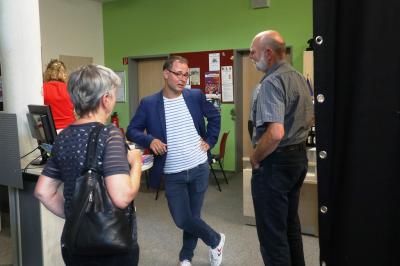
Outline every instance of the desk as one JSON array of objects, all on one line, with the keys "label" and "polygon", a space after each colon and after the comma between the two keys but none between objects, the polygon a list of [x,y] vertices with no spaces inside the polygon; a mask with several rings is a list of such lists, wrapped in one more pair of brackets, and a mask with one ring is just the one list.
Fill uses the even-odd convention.
[{"label": "desk", "polygon": [[318,201],[317,182],[315,174],[309,172],[306,177],[303,183],[300,193],[300,197],[299,208],[298,212],[301,223],[301,227],[302,233],[311,235],[318,236]]},{"label": "desk", "polygon": [[[23,175],[23,184],[24,188],[21,190],[17,190],[19,223],[18,223],[20,235],[21,254],[20,259],[21,265],[27,265],[60,266],[64,265],[61,254],[61,248],[60,241],[64,220],[56,216],[45,208],[34,196],[34,190],[39,176],[43,168],[31,166]],[[22,162],[23,167],[27,164]]]}]

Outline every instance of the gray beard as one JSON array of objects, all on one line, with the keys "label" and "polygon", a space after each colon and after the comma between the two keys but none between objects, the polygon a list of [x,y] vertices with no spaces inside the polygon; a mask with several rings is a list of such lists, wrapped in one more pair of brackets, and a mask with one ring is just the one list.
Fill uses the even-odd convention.
[{"label": "gray beard", "polygon": [[263,58],[261,59],[257,62],[255,64],[257,70],[263,72],[267,72],[268,68],[264,59]]}]

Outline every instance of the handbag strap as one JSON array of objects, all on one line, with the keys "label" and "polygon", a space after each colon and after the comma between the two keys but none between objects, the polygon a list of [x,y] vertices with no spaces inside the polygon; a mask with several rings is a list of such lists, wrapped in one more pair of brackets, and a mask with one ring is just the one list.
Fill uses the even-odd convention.
[{"label": "handbag strap", "polygon": [[89,135],[87,147],[86,159],[85,164],[85,168],[83,169],[87,170],[98,171],[97,158],[97,145],[100,131],[104,128],[104,124],[98,123],[96,125],[91,131]]}]

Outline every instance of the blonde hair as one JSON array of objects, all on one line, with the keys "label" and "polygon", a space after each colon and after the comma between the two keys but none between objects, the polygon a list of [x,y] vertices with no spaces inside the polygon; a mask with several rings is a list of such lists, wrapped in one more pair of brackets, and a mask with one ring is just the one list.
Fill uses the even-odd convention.
[{"label": "blonde hair", "polygon": [[57,81],[66,82],[67,80],[67,70],[65,64],[61,61],[57,59],[52,59],[48,64],[45,71],[43,75],[43,81],[46,82],[53,81]]}]

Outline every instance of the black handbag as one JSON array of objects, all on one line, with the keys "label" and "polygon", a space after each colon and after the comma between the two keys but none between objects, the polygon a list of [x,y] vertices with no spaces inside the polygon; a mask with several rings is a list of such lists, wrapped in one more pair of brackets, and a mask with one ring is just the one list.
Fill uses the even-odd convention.
[{"label": "black handbag", "polygon": [[130,251],[136,242],[135,234],[133,234],[133,227],[136,220],[133,204],[124,209],[120,209],[113,204],[107,191],[102,173],[98,170],[97,145],[99,133],[104,127],[100,122],[90,133],[87,149],[86,160],[84,170],[81,176],[76,179],[75,190],[72,202],[72,213],[66,219],[63,235],[65,244],[72,254],[83,255],[109,255],[123,253]]}]

